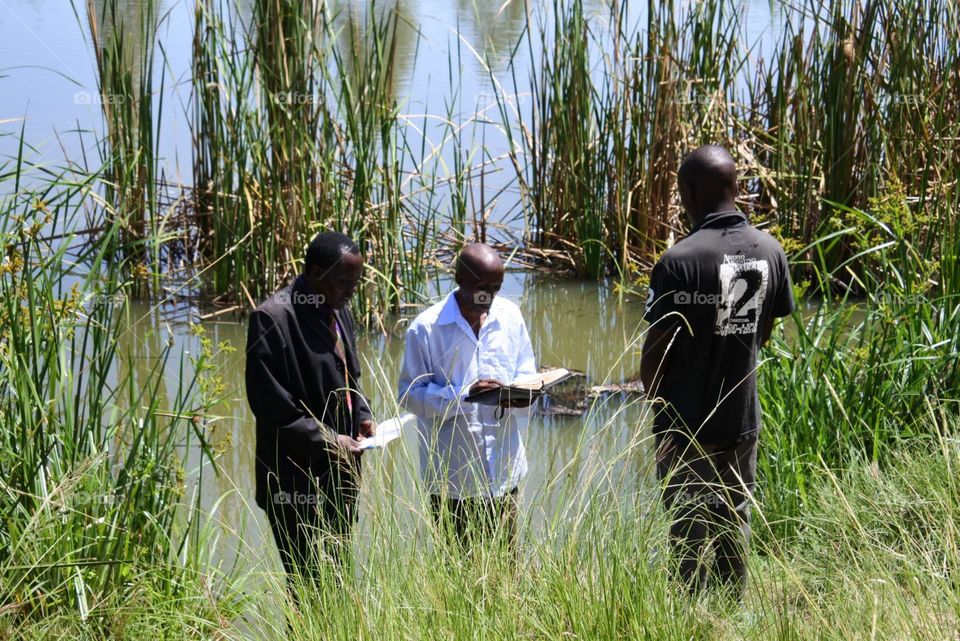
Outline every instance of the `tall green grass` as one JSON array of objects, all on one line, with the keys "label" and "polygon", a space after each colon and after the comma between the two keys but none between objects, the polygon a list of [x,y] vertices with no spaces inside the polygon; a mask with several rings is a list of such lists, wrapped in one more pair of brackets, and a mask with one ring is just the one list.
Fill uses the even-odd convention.
[{"label": "tall green grass", "polygon": [[[895,2],[890,4],[821,0],[771,5],[774,35],[764,44],[748,42],[743,9],[714,1],[678,6],[673,3],[647,3],[637,24],[623,4],[614,3],[608,12],[586,16],[581,0],[558,1],[535,15],[526,34],[530,67],[513,73],[530,79],[531,113],[505,117],[505,127],[515,128],[515,163],[533,230],[531,243],[572,257],[576,272],[594,277],[610,273],[624,277],[653,259],[685,229],[675,192],[675,172],[683,155],[704,142],[723,144],[735,154],[744,177],[740,203],[758,222],[774,226],[783,237],[802,246],[843,227],[843,207],[866,208],[871,200],[900,185],[916,203],[917,215],[928,220],[956,218],[948,202],[957,168],[956,107],[960,93],[956,77],[958,16],[950,3]],[[827,257],[833,270],[853,255],[853,248],[840,244]],[[931,228],[922,224],[915,241]]]},{"label": "tall green grass", "polygon": [[737,135],[735,83],[747,59],[740,44],[742,12],[723,3],[698,3],[683,11],[672,3],[647,3],[640,24],[625,3],[613,3],[605,13],[588,16],[581,0],[555,1],[549,9],[537,13],[526,34],[531,67],[519,74],[530,78],[531,114],[505,118],[505,127],[518,127],[514,161],[534,230],[532,244],[571,257],[576,272],[596,278],[612,272],[626,279],[637,269],[636,261],[650,261],[685,225],[676,205],[674,171],[693,140],[730,140]]},{"label": "tall green grass", "polygon": [[[534,521],[546,504],[538,487],[524,488],[530,503],[521,513],[521,547],[516,557],[496,538],[466,557],[439,537],[419,493],[395,486],[396,473],[417,473],[403,468],[388,477],[375,463],[366,470],[362,533],[354,541],[355,558],[349,572],[294,586],[299,600],[295,606],[275,558],[239,577],[234,585],[244,596],[238,613],[203,606],[201,586],[187,582],[176,599],[154,600],[146,596],[115,608],[98,634],[75,613],[62,609],[47,619],[31,619],[16,630],[29,639],[53,632],[92,638],[132,638],[139,630],[171,630],[187,638],[262,639],[368,638],[373,639],[577,638],[728,639],[942,639],[955,629],[960,602],[952,571],[959,559],[956,541],[960,502],[954,471],[960,460],[955,419],[930,412],[926,418],[945,432],[926,442],[903,443],[880,467],[860,459],[839,473],[829,465],[812,463],[808,499],[795,515],[799,534],[788,540],[756,539],[750,565],[750,586],[742,606],[729,602],[718,592],[692,597],[671,579],[672,563],[665,549],[667,517],[657,507],[655,486],[647,479],[633,479],[634,466],[612,475],[608,466],[649,447],[649,435],[633,434],[628,452],[583,467],[576,479],[555,479],[571,488],[568,501],[549,509],[543,524]],[[761,497],[754,509],[755,524],[777,518]],[[585,439],[577,449],[577,456],[589,460],[596,445]],[[597,439],[613,438],[614,422],[598,430]],[[265,549],[249,545],[245,554],[263,561]]]},{"label": "tall green grass", "polygon": [[94,101],[100,105],[104,126],[99,152],[103,165],[101,187],[113,218],[104,221],[104,229],[111,230],[115,222],[119,225],[112,253],[123,250],[136,281],[136,293],[147,296],[149,291],[158,292],[161,271],[160,256],[162,231],[160,197],[162,192],[158,145],[162,127],[164,75],[156,80],[158,27],[164,20],[158,4],[151,0],[133,5],[107,0],[99,3],[87,0],[85,8],[90,40],[95,59],[99,94]]},{"label": "tall green grass", "polygon": [[[123,277],[125,260],[111,255],[118,247],[124,255],[124,219],[110,215],[110,204],[97,193],[100,176],[32,169],[22,156],[1,175],[5,196],[0,203],[0,239],[7,252],[0,268],[0,546],[0,595],[3,635],[18,639],[20,626],[56,613],[73,612],[82,620],[100,619],[103,607],[148,590],[174,600],[184,584],[193,583],[209,558],[198,546],[203,526],[189,490],[198,491],[185,466],[185,451],[198,451],[201,467],[213,457],[206,440],[206,417],[214,398],[205,348],[191,358],[174,352],[164,336],[155,336],[153,360],[144,365],[145,354],[120,351],[118,340],[137,321],[127,304],[133,293],[133,282]],[[107,230],[95,240],[74,234],[90,208],[106,210]],[[180,359],[179,377],[171,386],[164,371],[170,359]]]},{"label": "tall green grass", "polygon": [[[728,603],[718,593],[692,598],[670,579],[671,563],[665,549],[666,523],[649,492],[632,493],[630,481],[615,490],[623,500],[619,505],[588,482],[575,493],[576,507],[561,506],[560,518],[525,534],[518,567],[511,569],[511,555],[495,542],[468,560],[439,542],[419,515],[422,535],[414,536],[385,511],[377,511],[372,536],[361,546],[366,556],[357,572],[341,586],[333,584],[305,590],[306,605],[296,611],[281,602],[279,612],[259,615],[253,636],[296,638],[359,636],[376,639],[497,638],[806,639],[896,638],[937,639],[950,632],[956,621],[958,592],[947,571],[958,559],[953,533],[958,525],[958,492],[952,474],[959,450],[952,436],[898,454],[882,472],[864,463],[853,464],[841,477],[824,465],[816,468],[809,502],[796,516],[803,532],[785,551],[758,540],[751,562],[751,585],[743,606]],[[755,509],[755,518],[762,522],[768,515],[762,502]]]},{"label": "tall green grass", "polygon": [[786,516],[797,512],[806,501],[812,468],[826,465],[838,471],[862,457],[874,462],[884,462],[889,451],[902,442],[935,438],[944,430],[929,420],[929,412],[943,413],[945,424],[958,415],[960,392],[960,303],[957,264],[958,238],[955,220],[916,241],[908,205],[902,193],[894,193],[873,202],[873,212],[843,209],[846,220],[856,223],[817,242],[808,252],[817,257],[818,290],[826,290],[837,275],[827,270],[834,246],[844,244],[857,252],[835,270],[856,274],[866,299],[824,297],[786,322],[785,332],[773,340],[770,359],[760,370],[760,386],[767,432],[767,447],[762,466],[768,480],[765,491],[768,504]]},{"label": "tall green grass", "polygon": [[[541,488],[529,487],[518,571],[496,543],[468,560],[438,542],[420,494],[368,468],[365,514],[352,573],[301,593],[303,608],[292,607],[279,572],[249,568],[229,578],[216,570],[218,522],[198,509],[185,453],[198,451],[202,473],[211,473],[205,419],[219,394],[205,341],[192,361],[156,334],[149,343],[153,365],[119,348],[118,338],[139,320],[127,301],[144,293],[143,270],[158,277],[165,231],[157,211],[156,137],[161,128],[152,34],[162,17],[149,13],[141,31],[90,7],[106,127],[103,174],[31,173],[24,157],[1,170],[0,235],[5,250],[0,285],[0,637],[339,638],[941,638],[954,633],[960,613],[956,572],[960,280],[957,199],[957,15],[951,3],[808,2],[783,8],[784,32],[762,65],[742,48],[742,15],[720,2],[648,4],[645,25],[628,25],[624,4],[610,7],[608,33],[574,0],[553,3],[553,17],[534,15],[530,31],[532,114],[514,109],[500,87],[499,105],[536,247],[569,255],[580,274],[629,276],[681,231],[672,175],[684,151],[708,138],[734,148],[749,178],[744,206],[784,238],[796,268],[805,306],[776,333],[759,371],[764,417],[751,589],[741,610],[712,595],[694,601],[668,579],[664,514],[659,513],[645,426],[637,426],[623,451],[601,457],[598,444],[622,438],[617,410],[593,435],[585,433],[568,466]],[[410,128],[427,129],[428,117],[404,116],[395,95],[398,13],[342,14],[325,5],[257,0],[249,13],[210,0],[196,4],[192,109],[196,226],[209,290],[238,302],[266,294],[293,273],[304,242],[321,227],[343,228],[364,243],[370,265],[360,310],[369,321],[423,295],[432,261],[444,249],[485,234],[486,205],[472,205],[472,179],[490,166],[447,102],[441,143],[414,145]],[[97,240],[71,235],[88,211],[105,222]],[[393,398],[393,379],[382,371],[372,377],[379,395]],[[162,373],[171,358],[182,364],[172,384]],[[450,144],[456,160],[447,168],[443,146]]]},{"label": "tall green grass", "polygon": [[425,117],[421,147],[411,146],[409,131],[418,131],[418,123],[402,119],[394,90],[397,83],[395,67],[400,34],[406,32],[396,7],[374,5],[363,11],[356,7],[263,1],[254,3],[252,15],[246,18],[237,4],[209,1],[197,5],[195,26],[193,139],[201,240],[214,292],[247,303],[247,292],[255,300],[279,287],[296,272],[305,245],[318,230],[332,228],[348,233],[363,246],[370,270],[359,298],[360,316],[373,324],[384,314],[422,296],[428,275],[427,262],[436,254],[440,229],[436,220],[453,217],[438,210],[437,193],[447,182],[441,152],[430,148]]},{"label": "tall green grass", "polygon": [[[516,173],[525,242],[530,252],[594,278],[613,273],[626,281],[643,274],[662,249],[683,234],[685,225],[675,194],[675,171],[685,153],[703,142],[723,143],[735,153],[744,175],[741,206],[795,249],[846,226],[844,208],[867,209],[874,198],[899,188],[909,197],[917,222],[912,240],[923,247],[935,220],[954,220],[950,199],[958,154],[956,107],[960,91],[956,78],[958,17],[950,2],[855,3],[844,0],[810,0],[771,7],[774,34],[762,43],[748,42],[745,10],[715,0],[689,5],[650,3],[638,11],[618,2],[601,11],[587,10],[581,0],[560,0],[528,11],[527,27],[506,69],[514,84],[512,96],[489,64],[510,161]],[[451,52],[447,114],[406,117],[396,96],[398,50],[419,47],[397,7],[257,1],[247,12],[230,0],[207,0],[196,4],[190,111],[193,154],[192,224],[176,241],[200,247],[198,266],[208,293],[243,304],[261,298],[291,277],[310,234],[332,226],[356,235],[368,252],[371,268],[361,299],[362,316],[371,322],[423,296],[430,262],[467,237],[462,224],[472,216],[474,237],[485,238],[489,208],[483,179],[495,160],[482,136],[464,144],[463,124],[450,108],[457,102],[460,47]],[[161,128],[163,80],[154,82],[157,12],[147,6],[138,31],[132,18],[106,20],[117,11],[109,2],[104,18],[90,5],[106,128],[103,157],[112,159],[104,188],[116,211],[124,211],[127,233],[155,249],[149,264],[161,270],[158,247],[165,242],[157,204],[162,198],[154,149]],[[825,257],[840,284],[850,287],[856,279],[838,270],[857,250],[840,242]],[[515,210],[502,189],[495,199],[502,210]],[[437,120],[447,124],[440,141],[431,139]],[[529,108],[517,99],[529,92]]]},{"label": "tall green grass", "polygon": [[[247,567],[229,578],[219,575],[210,562],[219,538],[202,534],[213,527],[238,537],[242,557],[263,560],[264,550],[178,496],[185,437],[204,438],[194,417],[206,415],[203,400],[217,396],[207,382],[191,395],[188,383],[171,399],[161,387],[160,367],[133,367],[111,348],[124,325],[118,320],[113,272],[78,280],[75,295],[65,296],[64,250],[37,237],[43,223],[59,228],[93,183],[88,179],[71,190],[29,191],[7,205],[5,238],[19,248],[3,269],[5,312],[2,382],[4,524],[10,552],[0,562],[4,600],[0,623],[7,635],[28,638],[61,634],[91,638],[122,638],[167,630],[188,638],[475,638],[563,637],[594,638],[940,638],[955,627],[959,601],[950,573],[957,562],[956,536],[958,496],[953,476],[960,454],[957,444],[956,233],[944,228],[939,243],[950,259],[933,275],[901,231],[854,209],[847,214],[863,222],[809,250],[826,256],[831,241],[869,248],[869,274],[886,284],[866,312],[825,300],[814,313],[799,313],[777,334],[759,373],[764,415],[751,588],[741,608],[712,593],[694,600],[669,579],[672,565],[666,550],[666,515],[660,512],[650,456],[651,438],[643,422],[624,438],[619,410],[599,402],[590,412],[609,412],[596,431],[583,433],[568,462],[540,488],[527,484],[518,570],[511,567],[512,556],[496,541],[467,559],[437,538],[412,465],[366,466],[363,518],[355,542],[356,561],[342,577],[300,587],[300,607],[293,606],[278,568]],[[368,377],[371,394],[392,398],[393,380],[389,372],[375,371]],[[67,259],[67,265],[89,264],[106,253],[102,245],[93,255]],[[84,297],[96,284],[107,300]]]}]

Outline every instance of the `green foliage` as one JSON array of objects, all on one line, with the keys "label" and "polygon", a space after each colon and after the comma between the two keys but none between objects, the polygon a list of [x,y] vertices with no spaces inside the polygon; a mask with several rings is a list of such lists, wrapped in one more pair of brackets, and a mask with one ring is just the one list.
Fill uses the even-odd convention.
[{"label": "green foliage", "polygon": [[[528,12],[528,25],[509,62],[515,95],[506,94],[497,77],[491,77],[519,191],[527,244],[541,256],[595,279],[613,273],[625,281],[684,232],[685,222],[675,195],[675,172],[685,152],[706,141],[724,144],[735,153],[743,178],[741,205],[794,250],[854,223],[848,211],[869,211],[929,258],[933,224],[957,224],[953,179],[958,174],[960,82],[948,71],[958,66],[957,15],[948,2],[855,3],[838,0],[804,0],[773,11],[775,37],[758,52],[745,37],[745,11],[716,0],[683,6],[649,2],[638,24],[622,2],[590,14],[579,0],[558,0]],[[478,172],[481,185],[491,151],[481,142],[463,143],[464,123],[453,117],[460,52],[450,53],[450,99],[441,141],[428,140],[428,115],[421,124],[405,120],[394,92],[402,20],[393,8],[374,5],[363,11],[327,4],[258,0],[245,12],[231,0],[207,0],[196,5],[190,101],[194,170],[188,208],[197,228],[175,241],[200,247],[202,283],[210,294],[244,304],[267,295],[298,270],[303,246],[318,229],[338,228],[360,239],[371,266],[359,302],[364,320],[383,326],[382,315],[422,299],[438,256],[469,238],[464,222],[472,213],[475,238],[486,239],[487,206],[467,211]],[[138,255],[128,273],[157,292],[169,233],[162,219],[155,152],[162,112],[152,74],[158,17],[151,2],[143,16],[120,16],[111,1],[101,15],[88,6],[102,94],[119,96],[117,106],[104,98],[107,215],[122,219],[121,236]],[[859,248],[840,241],[801,261],[823,260],[814,268],[836,273],[845,264],[855,272],[838,276],[846,286],[856,285]],[[794,274],[828,291],[805,266]],[[516,52],[525,49],[530,69],[518,70]],[[513,103],[525,92],[533,97],[529,110]]]},{"label": "green foliage", "polygon": [[[745,37],[745,12],[724,2],[647,3],[644,24],[631,24],[624,3],[613,3],[608,11],[586,17],[579,0],[559,0],[536,16],[527,32],[533,113],[504,121],[504,128],[519,128],[514,161],[537,246],[573,257],[578,273],[596,277],[612,272],[624,279],[632,262],[647,264],[686,227],[675,194],[675,173],[684,154],[703,143],[720,143],[732,151],[743,175],[740,205],[758,221],[768,221],[792,251],[845,226],[846,210],[884,208],[883,215],[909,214],[900,230],[919,247],[932,221],[956,221],[952,187],[960,151],[956,129],[960,82],[948,70],[958,66],[957,14],[948,2],[859,3],[828,0],[806,0],[776,7],[772,42],[760,50]],[[838,243],[822,256],[831,272],[856,254],[857,248]],[[909,204],[909,212],[889,210],[896,195]]]},{"label": "green foliage", "polygon": [[[80,242],[74,232],[91,201],[97,175],[75,182],[72,173],[27,175],[27,162],[20,157],[16,171],[4,174],[4,186],[18,185],[18,191],[0,201],[0,241],[8,251],[0,277],[0,541],[0,598],[12,619],[3,624],[9,628],[64,611],[77,611],[82,619],[104,599],[119,599],[140,589],[162,590],[170,599],[179,592],[179,579],[200,569],[200,558],[192,546],[202,529],[194,506],[183,500],[185,485],[184,448],[196,448],[202,464],[210,462],[203,417],[212,401],[203,391],[213,389],[204,382],[206,356],[201,351],[194,375],[184,369],[170,397],[163,369],[172,352],[168,344],[159,346],[152,365],[118,349],[118,338],[128,331],[130,283],[122,280],[123,262],[106,261],[117,244],[124,221],[114,220],[109,231],[97,240]],[[150,568],[150,585],[133,585],[143,568]]]},{"label": "green foliage", "polygon": [[[825,298],[794,314],[781,334],[775,336],[769,354],[774,358],[759,369],[759,380],[767,446],[761,465],[768,480],[764,487],[764,502],[773,512],[788,518],[798,512],[806,499],[811,467],[825,465],[837,471],[863,456],[872,461],[884,461],[887,451],[903,440],[930,435],[927,415],[931,408],[956,416],[960,394],[960,342],[960,303],[953,288],[934,272],[938,262],[927,259],[904,234],[910,223],[898,199],[875,202],[888,222],[882,222],[874,215],[847,209],[846,214],[858,223],[825,238],[809,251],[819,256],[813,264],[826,265],[825,255],[840,242],[857,248],[857,283],[870,295],[862,302],[850,297]],[[952,229],[927,230],[925,242],[931,247],[950,247],[957,242]],[[830,283],[836,276],[818,269],[819,282]],[[776,524],[781,531],[792,531],[793,523],[786,521]],[[837,273],[849,273],[842,264]]]},{"label": "green foliage", "polygon": [[[578,0],[556,1],[552,18],[537,14],[526,34],[546,43],[530,75],[534,112],[513,117],[502,92],[500,108],[535,246],[570,255],[578,272],[595,277],[616,272],[626,292],[682,227],[672,178],[683,152],[707,140],[732,147],[746,175],[747,207],[789,250],[797,273],[796,292],[820,291],[776,332],[759,374],[764,417],[751,591],[742,610],[713,595],[694,601],[670,581],[665,526],[652,480],[617,477],[619,461],[596,462],[588,446],[574,454],[586,471],[548,481],[563,500],[549,509],[536,497],[530,510],[544,519],[524,532],[519,570],[501,544],[464,559],[434,538],[426,506],[394,503],[388,487],[373,508],[353,573],[300,591],[304,607],[294,609],[278,572],[222,576],[213,564],[216,522],[193,502],[183,452],[200,452],[200,479],[216,454],[208,447],[212,408],[225,392],[210,365],[213,346],[198,328],[196,355],[172,354],[164,336],[150,336],[155,363],[146,366],[117,341],[133,321],[129,299],[158,293],[166,231],[157,211],[156,139],[162,111],[152,76],[157,16],[152,2],[140,26],[119,16],[116,3],[88,7],[104,109],[103,173],[26,175],[22,156],[2,172],[0,279],[0,636],[14,638],[558,638],[944,638],[954,633],[960,612],[957,585],[957,401],[960,385],[960,229],[957,216],[957,14],[948,2],[855,3],[812,0],[783,8],[784,28],[764,65],[747,56],[740,39],[743,14],[720,2],[648,4],[646,30],[626,23],[624,4],[613,3],[605,36]],[[319,229],[334,227],[354,234],[367,250],[370,269],[360,303],[368,322],[422,296],[445,231],[440,184],[450,181],[454,245],[484,233],[485,210],[468,212],[472,158],[486,154],[465,144],[450,106],[444,135],[455,146],[454,170],[443,175],[440,148],[412,150],[393,90],[397,14],[331,15],[326,4],[257,0],[248,14],[212,0],[197,4],[193,62],[194,212],[211,291],[239,300],[268,293],[295,271],[304,242]],[[72,234],[89,210],[104,229],[93,241]],[[648,434],[637,431],[625,456],[648,455]],[[171,389],[162,371],[170,358],[182,363]]]}]

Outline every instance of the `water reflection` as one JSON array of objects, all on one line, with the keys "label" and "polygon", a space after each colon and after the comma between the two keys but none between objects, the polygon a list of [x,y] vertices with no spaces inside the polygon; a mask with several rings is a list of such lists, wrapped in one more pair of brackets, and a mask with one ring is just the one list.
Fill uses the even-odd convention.
[{"label": "water reflection", "polygon": [[[470,43],[474,50],[484,58],[484,63],[489,65],[494,72],[505,69],[524,29],[527,13],[525,0],[511,0],[491,2],[480,0],[458,0],[457,9],[458,26],[465,27],[461,33]],[[485,74],[484,65],[471,56],[476,65],[478,73]]]},{"label": "water reflection", "polygon": [[[419,36],[419,20],[413,10],[413,3],[408,0],[373,3],[350,0],[346,2],[333,2],[329,9],[340,58],[345,66],[348,77],[352,78],[355,86],[360,86],[372,72],[370,66],[379,64],[377,56],[383,56],[390,70],[390,88],[395,99],[408,89],[415,63]],[[384,40],[378,44],[385,49],[381,52],[374,51],[377,44],[375,33],[384,34]]]},{"label": "water reflection", "polygon": [[133,95],[138,95],[144,71],[144,64],[152,63],[152,52],[162,8],[159,0],[144,0],[140,2],[122,2],[118,0],[93,0],[92,5],[96,16],[84,15],[84,23],[89,29],[95,18],[96,36],[100,45],[99,56],[109,56],[119,58],[111,61],[118,71],[122,70],[130,73]]}]

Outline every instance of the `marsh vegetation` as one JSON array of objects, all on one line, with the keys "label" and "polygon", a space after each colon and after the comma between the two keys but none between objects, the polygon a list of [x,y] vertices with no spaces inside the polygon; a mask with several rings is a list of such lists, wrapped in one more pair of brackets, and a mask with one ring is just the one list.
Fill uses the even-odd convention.
[{"label": "marsh vegetation", "polygon": [[[189,76],[171,80],[159,34],[170,14],[150,0],[133,12],[117,0],[74,5],[98,78],[100,133],[87,161],[37,162],[23,136],[0,168],[0,638],[174,638],[924,638],[955,637],[960,610],[957,580],[960,281],[957,179],[960,175],[960,18],[952,2],[808,0],[770,6],[775,28],[759,45],[746,38],[745,6],[713,1],[694,3],[505,3],[500,13],[521,25],[509,41],[475,47],[455,29],[451,32],[438,112],[418,113],[398,94],[400,52],[416,61],[423,35],[397,7],[270,0],[198,0],[193,6]],[[740,205],[787,247],[801,308],[776,331],[758,373],[764,418],[751,588],[742,609],[709,597],[693,600],[671,583],[649,454],[648,410],[642,399],[619,396],[597,400],[582,419],[568,419],[563,463],[548,466],[526,493],[522,573],[508,571],[509,555],[498,546],[466,561],[435,542],[407,457],[375,467],[365,480],[364,510],[352,574],[303,592],[301,609],[291,612],[280,573],[271,548],[223,509],[251,512],[240,467],[223,427],[245,402],[231,374],[243,361],[200,316],[231,323],[297,271],[304,243],[322,227],[346,231],[364,247],[368,269],[355,307],[372,337],[389,336],[405,317],[443,289],[450,255],[473,238],[499,245],[518,267],[602,281],[594,316],[627,318],[643,303],[646,272],[662,250],[685,232],[673,184],[681,155],[707,139],[732,149],[745,176]],[[592,349],[613,352],[591,372],[597,382],[622,382],[646,330],[637,326],[607,325]],[[396,363],[371,338],[364,377],[380,417],[395,414]],[[161,160],[159,140],[174,117],[188,122],[190,161],[182,181]],[[564,350],[549,336],[574,326],[561,297],[545,302],[536,343],[546,361]],[[490,79],[487,102],[464,114],[460,71],[468,60]],[[189,89],[175,105],[162,97],[173,82]],[[186,300],[196,311],[156,316]],[[190,334],[189,351],[173,336]]]}]

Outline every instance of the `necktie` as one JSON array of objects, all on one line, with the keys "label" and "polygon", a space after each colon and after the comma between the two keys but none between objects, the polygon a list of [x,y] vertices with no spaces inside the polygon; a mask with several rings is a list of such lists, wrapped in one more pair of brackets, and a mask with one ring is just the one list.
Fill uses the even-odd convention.
[{"label": "necktie", "polygon": [[345,350],[345,344],[335,314],[331,312],[330,320],[330,324],[335,336],[335,343],[334,350],[337,357],[342,361],[344,369],[344,376],[346,383],[346,402],[348,411],[352,417],[352,396],[347,362]]}]

